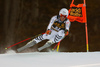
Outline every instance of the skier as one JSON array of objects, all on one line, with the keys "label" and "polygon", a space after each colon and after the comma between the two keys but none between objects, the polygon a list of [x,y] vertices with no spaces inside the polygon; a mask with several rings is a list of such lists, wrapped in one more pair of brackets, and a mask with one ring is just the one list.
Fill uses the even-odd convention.
[{"label": "skier", "polygon": [[31,41],[29,42],[24,46],[16,50],[19,52],[29,47],[31,47],[36,44],[42,41],[43,40],[47,39],[50,40],[46,42],[46,44],[39,48],[38,47],[38,51],[40,51],[46,48],[51,46],[52,44],[57,43],[62,40],[65,36],[65,35],[69,33],[70,24],[71,24],[69,20],[68,18],[67,20],[68,14],[68,10],[66,8],[63,8],[59,11],[59,15],[53,16],[51,19],[46,31],[45,34],[40,35],[35,38]]}]

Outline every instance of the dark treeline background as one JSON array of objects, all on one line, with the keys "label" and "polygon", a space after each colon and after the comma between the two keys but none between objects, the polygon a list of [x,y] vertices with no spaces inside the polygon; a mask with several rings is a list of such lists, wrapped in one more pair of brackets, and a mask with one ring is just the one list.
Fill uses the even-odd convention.
[{"label": "dark treeline background", "polygon": [[[0,0],[0,53],[4,53],[6,52],[5,47],[11,46],[12,45],[23,40],[34,36],[40,33],[44,33],[47,27],[52,16],[59,14],[59,10],[62,8],[66,8],[69,9],[70,5],[70,4],[72,0]],[[86,0],[87,8],[87,18],[89,41],[89,51],[100,51],[100,5],[99,7],[100,0]],[[62,40],[60,47],[60,51],[65,52],[82,52],[86,51],[85,30],[85,24],[83,24],[76,22],[72,22],[71,25],[70,30],[70,34]],[[26,44],[29,40],[27,41],[22,43],[15,46],[9,49],[17,50],[16,49]],[[32,47],[31,49],[36,49],[44,44],[45,44],[46,41],[44,41]],[[74,4],[83,3],[83,0],[75,0]],[[55,44],[48,48],[52,49],[55,45]],[[46,50],[47,49],[43,50],[46,51]]]}]

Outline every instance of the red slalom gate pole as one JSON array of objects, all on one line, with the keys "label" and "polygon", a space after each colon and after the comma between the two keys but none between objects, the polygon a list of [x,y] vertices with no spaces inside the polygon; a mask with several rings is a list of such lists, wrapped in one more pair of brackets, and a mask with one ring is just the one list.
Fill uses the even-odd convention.
[{"label": "red slalom gate pole", "polygon": [[60,42],[58,42],[57,46],[58,44],[57,49],[57,53],[59,50]]},{"label": "red slalom gate pole", "polygon": [[[59,50],[60,42],[62,41],[58,42],[52,50],[54,50],[57,46],[57,53]],[[69,33],[67,31],[67,35],[66,33],[65,38]]]},{"label": "red slalom gate pole", "polygon": [[85,25],[86,37],[86,44],[87,52],[89,52],[89,48],[88,41],[88,32],[87,25],[87,21],[86,10],[86,1],[84,0],[85,12],[85,18],[86,16],[85,21],[86,19]]},{"label": "red slalom gate pole", "polygon": [[51,50],[53,50],[57,47],[58,43],[57,43],[53,49]]},{"label": "red slalom gate pole", "polygon": [[57,53],[59,50],[60,42],[58,42],[52,50],[54,50],[57,46]]},{"label": "red slalom gate pole", "polygon": [[26,39],[21,41],[8,47],[4,49],[7,49],[19,44],[32,38],[28,38]]}]

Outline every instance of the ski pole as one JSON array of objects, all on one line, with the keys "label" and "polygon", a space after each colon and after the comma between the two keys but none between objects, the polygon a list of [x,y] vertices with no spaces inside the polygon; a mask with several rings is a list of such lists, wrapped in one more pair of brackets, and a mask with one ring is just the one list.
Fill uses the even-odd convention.
[{"label": "ski pole", "polygon": [[57,52],[58,52],[60,44],[61,41],[57,43],[52,50],[54,50],[57,46]]},{"label": "ski pole", "polygon": [[[60,42],[62,41],[58,42],[52,50],[54,50],[57,46],[57,53],[59,50]],[[69,34],[68,31],[64,38]]]},{"label": "ski pole", "polygon": [[21,41],[10,46],[4,49],[7,49],[19,44],[32,38],[28,38],[26,39]]},{"label": "ski pole", "polygon": [[52,50],[54,50],[57,46],[57,53],[59,50],[60,42],[58,42]]},{"label": "ski pole", "polygon": [[57,47],[58,43],[57,43],[52,50],[53,50]]},{"label": "ski pole", "polygon": [[31,39],[39,36],[44,34],[46,33],[41,33],[43,34],[39,34],[33,37],[29,38],[26,39],[14,44],[4,49],[7,49],[19,44],[23,42]]}]

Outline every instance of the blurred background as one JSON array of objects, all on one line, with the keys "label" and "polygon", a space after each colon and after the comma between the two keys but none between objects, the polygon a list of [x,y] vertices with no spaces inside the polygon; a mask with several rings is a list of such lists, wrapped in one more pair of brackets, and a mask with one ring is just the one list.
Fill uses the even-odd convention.
[{"label": "blurred background", "polygon": [[[66,8],[69,9],[72,0],[0,0],[0,53],[4,53],[6,52],[5,47],[11,46],[12,45],[23,40],[28,38],[33,37],[38,34],[43,33],[45,32],[50,20],[52,16],[57,15],[59,14],[59,10],[62,8]],[[87,20],[88,28],[89,46],[89,51],[100,51],[100,4],[99,6],[100,0],[86,0],[87,8]],[[85,31],[85,24],[83,23],[84,24],[77,22],[72,22],[71,24],[70,31],[69,35],[66,37],[61,41],[60,50],[62,52],[86,52],[86,48]],[[10,48],[16,51],[16,49],[24,45],[31,40],[27,40],[29,41],[26,41]],[[36,45],[29,49],[31,50],[36,49],[41,46],[45,44],[46,41],[42,41],[42,42]],[[84,3],[83,2],[83,0],[75,0],[74,4]],[[52,49],[55,45],[55,44],[48,48],[48,49]],[[42,51],[46,51],[48,50],[46,49]]]}]

